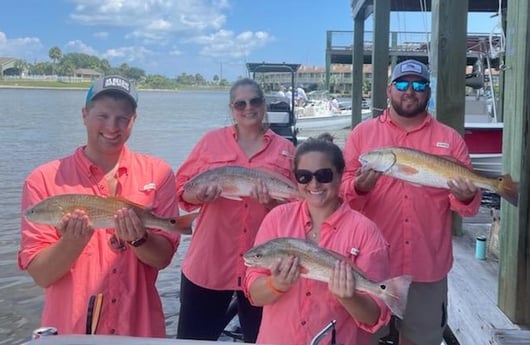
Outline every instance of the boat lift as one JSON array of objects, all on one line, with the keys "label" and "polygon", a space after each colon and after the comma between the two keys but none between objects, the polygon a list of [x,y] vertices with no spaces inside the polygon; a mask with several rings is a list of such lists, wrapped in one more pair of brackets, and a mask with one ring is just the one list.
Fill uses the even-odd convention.
[{"label": "boat lift", "polygon": [[297,138],[296,117],[294,112],[295,106],[295,74],[300,66],[300,64],[274,63],[269,63],[264,62],[260,63],[247,63],[246,66],[253,79],[260,83],[260,80],[257,76],[267,73],[289,73],[292,91],[291,95],[291,99],[275,95],[267,94],[265,96],[267,115],[267,120],[271,130],[293,142],[294,145],[297,145]]}]

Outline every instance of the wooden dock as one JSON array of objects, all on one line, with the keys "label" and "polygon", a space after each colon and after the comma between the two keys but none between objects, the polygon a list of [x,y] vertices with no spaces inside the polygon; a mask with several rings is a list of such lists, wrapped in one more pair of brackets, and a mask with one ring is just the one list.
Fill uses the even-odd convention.
[{"label": "wooden dock", "polygon": [[453,236],[454,263],[448,279],[449,289],[448,323],[451,331],[461,345],[482,345],[486,344],[507,345],[515,345],[530,344],[530,330],[526,330],[511,321],[498,307],[498,286],[499,268],[498,259],[491,254],[488,254],[486,260],[475,259],[475,240],[477,236],[488,236],[492,222],[492,217],[488,208],[482,208],[476,217],[463,219],[463,236]]}]

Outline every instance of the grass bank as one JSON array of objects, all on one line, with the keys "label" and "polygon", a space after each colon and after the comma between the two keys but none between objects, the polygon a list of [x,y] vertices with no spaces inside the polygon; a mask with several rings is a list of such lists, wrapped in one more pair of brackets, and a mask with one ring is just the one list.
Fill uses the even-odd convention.
[{"label": "grass bank", "polygon": [[[88,89],[90,82],[65,82],[57,81],[35,80],[6,80],[0,79],[0,88],[53,88],[76,89]],[[223,90],[229,90],[230,86],[215,86],[209,85],[205,86],[183,85],[178,85],[176,89],[154,89],[147,86],[143,87],[140,83],[139,88],[141,90],[173,91],[179,90],[188,91],[198,90],[203,91],[210,90],[214,91]]]}]

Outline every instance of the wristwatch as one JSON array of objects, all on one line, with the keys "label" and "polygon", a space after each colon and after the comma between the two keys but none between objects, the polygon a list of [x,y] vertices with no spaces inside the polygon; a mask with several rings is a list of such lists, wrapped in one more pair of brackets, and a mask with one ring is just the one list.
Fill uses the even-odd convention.
[{"label": "wristwatch", "polygon": [[127,241],[129,245],[133,246],[134,247],[138,247],[142,245],[146,242],[148,237],[148,233],[146,231],[144,235],[144,236],[140,238],[136,239],[132,241]]}]

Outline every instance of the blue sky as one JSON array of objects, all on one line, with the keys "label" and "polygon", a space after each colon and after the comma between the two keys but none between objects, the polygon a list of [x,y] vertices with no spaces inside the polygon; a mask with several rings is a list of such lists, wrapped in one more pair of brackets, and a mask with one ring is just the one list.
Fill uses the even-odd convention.
[{"label": "blue sky", "polygon": [[[6,0],[1,3],[0,20],[0,56],[21,58],[31,63],[49,61],[48,52],[51,47],[58,46],[64,54],[71,52],[81,52],[107,59],[113,67],[124,63],[143,69],[148,74],[160,74],[170,78],[185,73],[192,74],[199,73],[209,80],[216,74],[230,80],[246,75],[245,63],[259,61],[298,63],[311,66],[324,66],[325,60],[326,30],[352,30],[351,0],[314,0],[310,1],[292,0],[57,0],[48,1],[36,0]],[[412,13],[392,13],[391,30],[424,32],[430,30],[430,14]],[[490,14],[471,14],[468,20],[468,31],[473,32],[490,33],[497,24],[497,18],[490,18]],[[366,22],[365,31],[372,31],[372,22],[369,18]]]}]

